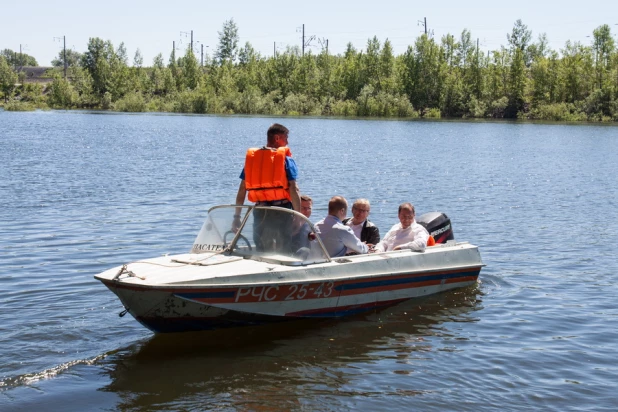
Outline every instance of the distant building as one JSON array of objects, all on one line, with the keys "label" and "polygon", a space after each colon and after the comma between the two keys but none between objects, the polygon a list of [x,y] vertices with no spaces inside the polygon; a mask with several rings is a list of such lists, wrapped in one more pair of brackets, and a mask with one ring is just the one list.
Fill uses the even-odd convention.
[{"label": "distant building", "polygon": [[[52,74],[54,70],[59,70],[54,67],[30,66],[18,66],[16,69],[17,74],[24,73],[25,75],[24,79],[24,83],[40,83],[45,84],[53,82],[53,78]],[[60,69],[58,73],[62,74],[62,69]]]}]

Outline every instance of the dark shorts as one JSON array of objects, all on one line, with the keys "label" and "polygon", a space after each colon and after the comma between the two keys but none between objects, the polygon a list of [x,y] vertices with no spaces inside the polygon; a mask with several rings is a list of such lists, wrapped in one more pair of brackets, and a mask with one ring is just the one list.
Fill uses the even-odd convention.
[{"label": "dark shorts", "polygon": [[[291,226],[294,218],[291,214],[279,211],[264,209],[256,209],[253,211],[254,223],[253,231],[254,237],[254,241],[258,251],[271,252],[288,253],[291,246]],[[291,202],[287,201],[287,204],[271,205],[277,207],[293,209]],[[262,206],[259,203],[255,206]]]},{"label": "dark shorts", "polygon": [[293,206],[290,200],[284,199],[285,200],[265,201],[256,202],[256,206],[274,206],[286,208],[291,209],[293,209]]}]

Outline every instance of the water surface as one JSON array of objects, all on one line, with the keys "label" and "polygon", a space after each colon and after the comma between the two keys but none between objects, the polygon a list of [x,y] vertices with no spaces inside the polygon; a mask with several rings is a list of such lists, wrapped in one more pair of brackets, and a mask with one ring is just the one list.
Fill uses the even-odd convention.
[{"label": "water surface", "polygon": [[[29,113],[0,112],[0,399],[0,410],[205,410],[380,410],[402,408],[409,410],[617,410],[618,365],[615,354],[618,330],[616,245],[618,241],[616,178],[618,174],[618,130],[615,126],[473,122],[446,122],[108,114],[50,111]],[[457,238],[479,245],[484,262],[480,286],[457,291],[342,320],[302,321],[290,324],[238,330],[155,336],[130,317],[117,317],[122,307],[113,294],[92,278],[95,273],[137,259],[188,251],[210,206],[233,203],[246,147],[264,145],[266,128],[279,120],[291,129],[289,144],[300,168],[299,187],[314,198],[313,222],[323,218],[330,196],[367,197],[372,203],[370,218],[384,234],[396,220],[397,205],[407,200],[415,203],[417,214],[437,210],[449,214]]]}]

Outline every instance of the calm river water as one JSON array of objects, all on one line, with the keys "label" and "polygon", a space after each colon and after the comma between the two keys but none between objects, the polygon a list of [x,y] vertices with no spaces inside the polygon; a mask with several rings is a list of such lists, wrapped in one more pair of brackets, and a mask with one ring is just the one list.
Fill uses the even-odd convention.
[{"label": "calm river water", "polygon": [[[67,112],[0,113],[0,410],[396,410],[602,410],[617,411],[618,279],[618,126],[470,122],[445,122],[106,114]],[[291,128],[289,143],[300,168],[299,187],[314,198],[313,222],[323,218],[331,195],[372,200],[371,218],[384,233],[397,221],[396,210],[400,202],[413,201],[419,214],[436,210],[449,214],[457,238],[479,245],[485,264],[478,286],[341,320],[297,322],[274,326],[210,332],[155,336],[129,316],[118,318],[123,306],[93,275],[108,268],[137,259],[188,251],[210,206],[233,203],[246,147],[263,145],[267,127],[276,120]]]}]

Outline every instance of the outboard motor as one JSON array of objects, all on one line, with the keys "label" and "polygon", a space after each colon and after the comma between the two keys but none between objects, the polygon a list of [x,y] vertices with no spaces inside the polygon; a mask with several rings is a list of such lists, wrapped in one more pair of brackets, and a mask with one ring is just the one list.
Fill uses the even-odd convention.
[{"label": "outboard motor", "polygon": [[454,235],[450,219],[446,214],[439,212],[428,212],[416,218],[416,222],[424,227],[435,240],[436,244],[441,243],[445,243],[449,240],[454,240]]}]

